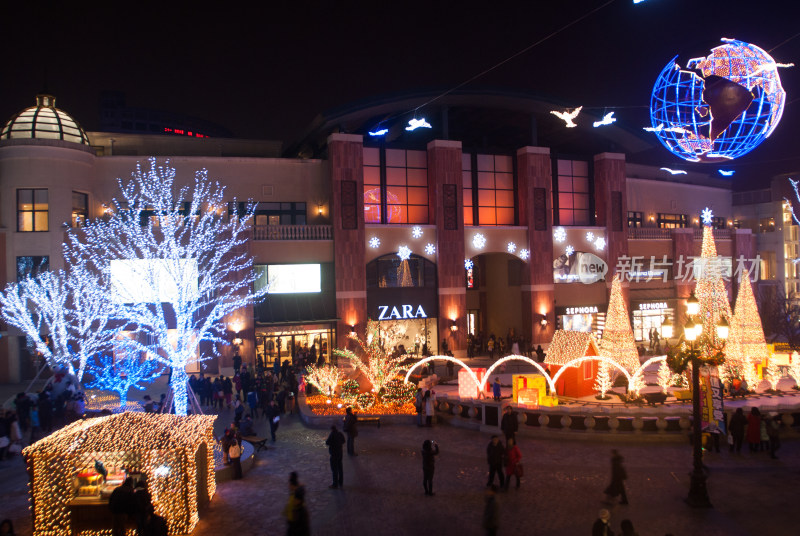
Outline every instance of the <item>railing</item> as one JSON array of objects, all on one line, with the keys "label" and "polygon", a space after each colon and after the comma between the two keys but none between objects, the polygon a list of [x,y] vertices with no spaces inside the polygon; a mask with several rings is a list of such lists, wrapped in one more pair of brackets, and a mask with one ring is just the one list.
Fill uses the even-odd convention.
[{"label": "railing", "polygon": [[332,240],[332,226],[328,225],[256,225],[254,228],[254,240]]},{"label": "railing", "polygon": [[628,239],[653,240],[670,240],[672,237],[670,229],[667,229],[655,227],[642,227],[638,228],[628,228]]},{"label": "railing", "polygon": [[[653,227],[641,227],[637,228],[628,228],[628,239],[639,240],[670,240],[672,237],[672,229]],[[716,229],[713,231],[715,240],[731,240],[731,229]],[[697,241],[702,239],[703,232],[703,228],[694,228],[694,237]]]}]

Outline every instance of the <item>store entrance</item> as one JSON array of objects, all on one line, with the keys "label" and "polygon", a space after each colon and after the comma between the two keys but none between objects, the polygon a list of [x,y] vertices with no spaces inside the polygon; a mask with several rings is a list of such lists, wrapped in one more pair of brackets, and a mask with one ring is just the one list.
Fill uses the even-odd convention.
[{"label": "store entrance", "polygon": [[[502,253],[490,253],[473,257],[471,267],[467,272],[467,288],[468,332],[481,341],[481,347],[476,350],[478,354],[486,352],[486,342],[492,334],[496,339],[503,338],[505,343],[515,338],[521,340],[531,327],[522,326],[522,295],[521,288],[525,275],[526,264],[514,255]],[[521,348],[523,341],[517,340]]]},{"label": "store entrance", "polygon": [[275,361],[281,362],[288,360],[294,365],[299,363],[299,358],[303,357],[306,365],[311,364],[331,363],[335,329],[331,326],[286,326],[256,329],[256,358],[263,360],[266,367],[274,366]]}]

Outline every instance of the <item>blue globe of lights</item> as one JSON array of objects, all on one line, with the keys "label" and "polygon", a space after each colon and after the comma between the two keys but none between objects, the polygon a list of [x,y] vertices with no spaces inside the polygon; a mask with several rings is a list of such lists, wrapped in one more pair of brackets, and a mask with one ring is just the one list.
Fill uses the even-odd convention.
[{"label": "blue globe of lights", "polygon": [[645,129],[656,134],[659,140],[670,152],[683,159],[694,162],[716,162],[735,159],[753,150],[773,132],[782,115],[786,97],[777,70],[780,65],[760,47],[737,40],[723,39],[724,44],[711,50],[711,55],[689,60],[684,70],[676,62],[677,56],[668,63],[657,78],[651,96],[650,111],[652,127]]}]

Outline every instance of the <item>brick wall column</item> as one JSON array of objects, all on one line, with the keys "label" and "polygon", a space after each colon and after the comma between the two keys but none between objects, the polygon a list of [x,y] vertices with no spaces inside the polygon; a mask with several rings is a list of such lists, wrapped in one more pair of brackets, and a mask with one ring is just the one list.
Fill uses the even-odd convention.
[{"label": "brick wall column", "polygon": [[[516,203],[519,209],[520,225],[528,225],[528,241],[527,248],[530,253],[527,273],[522,282],[522,333],[526,338],[530,338],[532,345],[547,344],[552,340],[556,322],[554,307],[555,302],[553,274],[552,195],[552,165],[549,148],[527,146],[517,150],[518,187]],[[540,322],[543,318],[548,322],[544,327]]]},{"label": "brick wall column", "polygon": [[[462,147],[460,141],[433,140],[427,145],[428,157],[428,178],[430,205],[434,210],[434,221],[437,231],[437,269],[439,318],[438,323],[438,334],[440,343],[447,338],[449,347],[456,356],[465,355],[466,343],[466,295],[464,263],[465,256],[462,195]],[[457,331],[451,331],[452,320],[455,320]]]},{"label": "brick wall column", "polygon": [[[602,153],[594,156],[594,186],[596,225],[606,228],[606,241],[608,272],[606,279],[607,287],[607,297],[610,297],[610,292],[617,265],[618,259],[628,255],[627,232],[627,206],[625,160],[624,154],[616,153]],[[629,286],[628,281],[622,281],[622,292],[624,301],[630,311]]]},{"label": "brick wall column", "polygon": [[340,320],[337,324],[336,347],[350,347],[347,337],[353,325],[359,335],[363,336],[367,320],[367,306],[363,193],[363,138],[359,135],[335,133],[328,137],[328,149],[332,189],[331,215],[333,230],[337,315]]}]

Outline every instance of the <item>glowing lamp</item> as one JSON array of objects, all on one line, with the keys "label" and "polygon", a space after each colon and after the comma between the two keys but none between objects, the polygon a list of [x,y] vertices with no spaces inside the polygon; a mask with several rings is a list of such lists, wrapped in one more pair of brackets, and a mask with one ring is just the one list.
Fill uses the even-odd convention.
[{"label": "glowing lamp", "polygon": [[729,331],[729,325],[724,316],[716,326],[717,334],[718,338],[723,339],[727,339]]},{"label": "glowing lamp", "polygon": [[243,339],[239,337],[237,337],[232,340],[232,344],[235,346],[239,346],[243,344]]},{"label": "glowing lamp", "polygon": [[693,290],[691,294],[687,301],[687,314],[693,316],[699,313],[699,302]]},{"label": "glowing lamp", "polygon": [[[695,324],[690,318],[684,326],[685,339],[691,342],[695,341],[698,335],[696,328],[697,324]],[[701,330],[702,328],[702,324],[700,324]]]},{"label": "glowing lamp", "polygon": [[540,325],[543,329],[547,326],[548,322],[546,315],[542,315],[542,317],[540,320]]},{"label": "glowing lamp", "polygon": [[662,336],[666,339],[672,338],[673,334],[674,326],[668,317],[662,323],[661,328]]},{"label": "glowing lamp", "polygon": [[458,327],[455,319],[454,318],[451,322],[450,329],[453,333],[454,332],[458,331]]},{"label": "glowing lamp", "polygon": [[356,337],[357,335],[355,328],[355,325],[349,325],[350,329],[349,336],[352,338]]},{"label": "glowing lamp", "polygon": [[318,204],[318,213],[319,215],[323,215],[323,204],[319,203],[321,204]]}]

